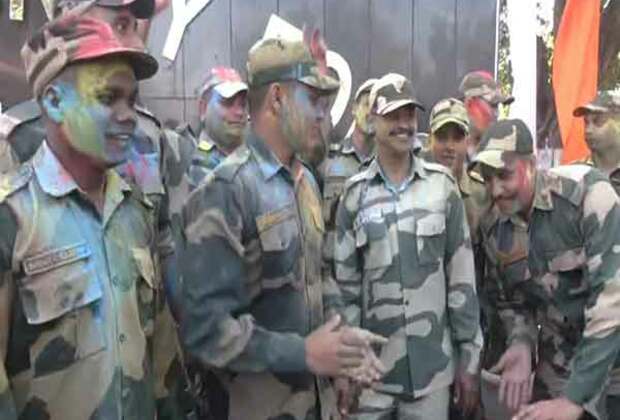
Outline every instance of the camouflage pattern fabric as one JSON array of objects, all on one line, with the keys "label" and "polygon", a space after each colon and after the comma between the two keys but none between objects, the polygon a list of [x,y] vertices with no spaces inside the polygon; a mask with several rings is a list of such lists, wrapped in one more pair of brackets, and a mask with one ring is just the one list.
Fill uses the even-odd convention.
[{"label": "camouflage pattern fabric", "polygon": [[359,402],[360,408],[355,414],[349,417],[351,420],[390,420],[395,419],[418,420],[448,420],[448,408],[450,400],[450,392],[448,387],[443,387],[420,398],[404,397],[397,397],[393,395],[385,394],[381,394],[369,388],[362,391]]},{"label": "camouflage pattern fabric", "polygon": [[336,279],[341,288],[348,322],[390,338],[380,353],[381,360],[389,370],[377,390],[383,393],[421,397],[452,384],[456,365],[472,374],[477,374],[482,340],[479,324],[479,308],[476,293],[473,257],[463,203],[455,181],[447,168],[413,157],[411,174],[399,188],[390,185],[376,158],[366,170],[348,180],[338,209],[336,224],[337,230],[334,259]]},{"label": "camouflage pattern fabric", "polygon": [[187,352],[206,367],[211,368],[219,378],[217,386],[227,394],[228,419],[313,419],[320,405],[320,418],[329,419],[335,416],[335,396],[327,380],[313,376],[306,367],[304,337],[323,323],[327,316],[342,307],[337,286],[321,280],[321,254],[324,229],[318,188],[308,169],[295,160],[291,171],[281,164],[260,138],[251,132],[245,142],[211,173],[190,196],[183,209],[184,235],[187,241],[182,261],[185,321],[182,329]]},{"label": "camouflage pattern fabric", "polygon": [[132,188],[113,171],[108,171],[104,211],[100,218],[79,194],[77,185],[44,143],[31,161],[25,164],[17,171],[0,177],[0,268],[2,279],[0,286],[0,352],[3,356],[0,372],[0,417],[7,420],[19,418],[77,419],[132,419],[181,418],[181,413],[165,400],[170,396],[170,378],[174,378],[180,367],[171,318],[163,293],[161,277],[157,262],[157,239],[154,206],[144,194]]},{"label": "camouflage pattern fabric", "polygon": [[346,180],[359,172],[371,162],[372,156],[365,159],[356,151],[350,136],[338,144],[334,144],[330,146],[330,152],[327,159],[320,167],[321,178],[323,179],[323,214],[326,232],[323,249],[324,249],[324,276],[330,276],[334,279],[333,266],[333,259],[336,227],[335,222],[337,207]]},{"label": "camouflage pattern fabric", "polygon": [[227,157],[214,142],[205,138],[203,133],[199,142],[193,155],[189,169],[189,173],[190,185],[192,189],[196,188],[201,181],[211,172]]},{"label": "camouflage pattern fabric", "polygon": [[582,406],[596,418],[606,418],[600,408],[601,396],[607,393],[605,389],[612,366],[618,367],[618,352],[620,346],[620,238],[617,233],[620,228],[620,210],[618,198],[605,175],[599,171],[583,165],[569,165],[538,173],[532,214],[528,225],[516,220],[502,220],[497,218],[482,230],[492,268],[504,267],[498,278],[497,295],[500,300],[499,314],[505,322],[508,343],[517,340],[534,341],[539,324],[537,378],[544,385],[536,390],[535,399],[541,399],[561,395]]},{"label": "camouflage pattern fabric", "polygon": [[[617,194],[620,194],[620,162],[617,167],[608,176],[611,183],[613,187]],[[598,167],[594,161],[591,155],[580,161],[571,162],[571,164],[577,164],[586,165],[594,167]]]}]

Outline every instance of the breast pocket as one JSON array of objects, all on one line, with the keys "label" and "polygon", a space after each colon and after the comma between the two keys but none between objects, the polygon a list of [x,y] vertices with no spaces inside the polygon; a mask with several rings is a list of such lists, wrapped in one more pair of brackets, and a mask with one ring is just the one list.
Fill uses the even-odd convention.
[{"label": "breast pocket", "polygon": [[364,262],[364,269],[371,270],[385,268],[391,266],[393,258],[392,247],[390,242],[389,227],[385,218],[382,214],[375,213],[366,215],[356,224],[355,229],[356,247],[362,251]]},{"label": "breast pocket", "polygon": [[105,348],[105,341],[100,318],[100,307],[103,291],[95,270],[90,247],[84,242],[60,248],[25,258],[23,264],[25,276],[18,284],[20,300],[27,323],[33,326],[40,326],[40,333],[30,348],[31,366],[35,367],[35,376],[40,376],[64,369],[76,361],[97,353]]},{"label": "breast pocket", "polygon": [[445,215],[441,213],[427,215],[416,222],[416,237],[418,261],[420,265],[434,264],[438,264],[444,255],[446,240],[446,232]]},{"label": "breast pocket", "polygon": [[301,246],[297,212],[293,204],[284,208],[258,216],[256,222],[261,249],[262,267],[262,286],[266,288],[277,288],[287,283],[294,283],[302,280],[302,274],[298,272]]}]

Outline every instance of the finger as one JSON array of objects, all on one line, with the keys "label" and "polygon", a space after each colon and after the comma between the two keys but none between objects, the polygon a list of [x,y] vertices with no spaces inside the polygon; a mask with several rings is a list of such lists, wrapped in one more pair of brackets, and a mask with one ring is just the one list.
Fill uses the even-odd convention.
[{"label": "finger", "polygon": [[503,355],[498,362],[497,363],[497,364],[490,368],[489,371],[491,373],[499,374],[504,370],[505,360]]},{"label": "finger", "polygon": [[320,327],[318,328],[320,329],[328,331],[334,331],[340,325],[341,319],[340,314],[335,314],[337,315],[332,316],[327,322]]},{"label": "finger", "polygon": [[357,361],[358,364],[367,358],[364,350],[359,347],[347,345],[342,343],[338,348],[337,352],[337,356],[342,359],[351,359]]},{"label": "finger", "polygon": [[508,406],[510,409],[515,411],[519,409],[518,404],[519,394],[520,390],[518,385],[513,382],[511,382],[508,386]]},{"label": "finger", "polygon": [[507,382],[503,377],[500,381],[499,387],[499,391],[498,396],[500,403],[507,406],[506,396],[506,392]]},{"label": "finger", "polygon": [[454,391],[453,400],[455,404],[459,404],[460,400],[460,386],[458,382],[459,381],[455,382]]},{"label": "finger", "polygon": [[367,335],[366,339],[369,344],[386,344],[389,342],[388,338],[382,336],[371,332],[367,330]]}]

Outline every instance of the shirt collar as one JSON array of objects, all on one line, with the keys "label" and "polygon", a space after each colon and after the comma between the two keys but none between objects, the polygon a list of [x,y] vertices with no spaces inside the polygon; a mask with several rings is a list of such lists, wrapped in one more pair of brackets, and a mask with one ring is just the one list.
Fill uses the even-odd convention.
[{"label": "shirt collar", "polygon": [[[75,190],[79,190],[79,187],[72,176],[62,165],[48,145],[46,141],[44,141],[33,157],[33,168],[39,184],[45,193],[55,197],[61,197],[67,195]],[[106,196],[111,195],[118,195],[118,192],[131,191],[131,187],[113,170],[106,171]]]},{"label": "shirt collar", "polygon": [[537,171],[536,175],[535,184],[535,194],[533,203],[533,207],[540,210],[548,211],[553,209],[552,192],[552,185],[553,180],[547,177],[545,173],[541,171]]},{"label": "shirt collar", "polygon": [[[425,162],[421,159],[415,156],[413,152],[411,152],[412,160],[412,164],[410,168],[410,172],[402,185],[403,186],[409,185],[412,181],[418,177],[423,179],[427,177],[427,171],[424,166]],[[372,179],[380,176],[386,185],[391,185],[390,181],[384,173],[379,162],[378,157],[375,157],[370,164],[367,170],[368,177]]]},{"label": "shirt collar", "polygon": [[246,143],[248,147],[253,153],[261,171],[266,180],[268,180],[277,174],[281,169],[285,169],[284,165],[280,162],[273,152],[269,149],[262,138],[258,137],[254,131],[250,131]]}]

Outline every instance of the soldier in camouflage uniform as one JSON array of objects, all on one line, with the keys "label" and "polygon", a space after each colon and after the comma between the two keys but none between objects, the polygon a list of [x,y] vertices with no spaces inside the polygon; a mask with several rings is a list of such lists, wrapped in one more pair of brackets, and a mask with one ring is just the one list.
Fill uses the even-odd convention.
[{"label": "soldier in camouflage uniform", "polygon": [[137,89],[137,80],[151,77],[157,70],[157,61],[141,49],[127,47],[117,37],[108,23],[85,16],[83,7],[78,8],[47,24],[27,42],[22,51],[28,80],[42,109],[46,138],[31,160],[0,178],[0,356],[0,416],[3,420],[44,418],[54,420],[119,419],[162,419],[182,416],[168,401],[170,366],[178,363],[176,347],[168,345],[172,352],[163,352],[162,342],[174,343],[175,333],[164,297],[157,263],[157,240],[153,204],[142,191],[126,182],[111,168],[126,159],[137,121],[133,107]]},{"label": "soldier in camouflage uniform", "polygon": [[341,303],[338,286],[321,278],[321,256],[324,228],[317,185],[309,170],[296,156],[308,141],[320,141],[320,128],[329,111],[328,95],[338,89],[338,82],[328,75],[323,44],[316,33],[311,40],[296,42],[279,39],[261,40],[250,49],[248,60],[250,129],[244,143],[212,172],[191,195],[183,209],[184,235],[187,241],[182,258],[185,321],[182,329],[187,351],[196,360],[216,373],[219,387],[227,396],[225,411],[216,418],[237,420],[268,419],[330,419],[336,417],[335,397],[327,376],[344,375],[378,379],[380,366],[369,344],[380,339],[362,330],[339,326]]},{"label": "soldier in camouflage uniform", "polygon": [[328,158],[320,168],[323,180],[323,213],[326,233],[324,243],[324,276],[333,276],[332,270],[333,266],[333,249],[335,230],[335,216],[339,199],[345,182],[348,178],[360,172],[364,166],[368,164],[374,155],[374,138],[368,127],[367,120],[369,112],[368,98],[373,84],[378,79],[367,79],[358,89],[355,95],[352,113],[354,118],[355,127],[350,137],[345,138],[341,143],[335,143],[330,146]]},{"label": "soldier in camouflage uniform", "polygon": [[600,91],[595,99],[587,104],[576,108],[573,114],[577,117],[584,117],[586,129],[586,141],[591,152],[590,156],[580,162],[595,167],[608,175],[616,193],[620,193],[620,94],[613,91]]},{"label": "soldier in camouflage uniform", "polygon": [[514,97],[503,94],[499,86],[490,73],[482,70],[477,70],[466,74],[462,80],[459,89],[469,116],[470,126],[470,131],[468,139],[468,160],[474,156],[481,138],[485,130],[492,124],[497,121],[499,114],[499,104],[508,105],[514,101]]},{"label": "soldier in camouflage uniform", "polygon": [[[614,391],[608,385],[610,370],[617,365],[620,346],[620,213],[619,200],[607,178],[602,172],[584,165],[563,166],[546,171],[538,171],[534,162],[532,137],[526,125],[520,120],[505,120],[492,125],[485,134],[473,162],[474,169],[482,174],[494,204],[494,215],[483,220],[482,233],[489,266],[495,276],[495,294],[499,315],[504,322],[508,349],[500,359],[493,371],[501,374],[500,395],[510,408],[517,408],[530,398],[532,353],[537,349],[538,357],[534,398],[538,403],[522,406],[514,419],[521,420],[546,419],[579,419],[583,414],[599,419],[620,419],[620,412],[613,410]],[[606,404],[613,409],[606,412]]]},{"label": "soldier in camouflage uniform", "polygon": [[236,70],[226,67],[215,67],[209,71],[207,78],[199,90],[199,109],[201,129],[198,140],[197,148],[193,156],[189,171],[191,185],[195,188],[206,175],[210,172],[242,143],[242,138],[247,121],[247,87]]},{"label": "soldier in camouflage uniform", "polygon": [[380,356],[388,371],[381,384],[361,393],[356,419],[448,419],[449,387],[455,379],[463,409],[474,409],[479,356],[482,345],[473,259],[464,207],[455,179],[447,168],[415,157],[412,149],[416,127],[416,108],[423,108],[415,99],[411,83],[403,76],[392,73],[384,76],[375,83],[370,94],[371,119],[376,135],[376,157],[366,169],[346,182],[336,218],[335,275],[342,292],[348,322],[389,338],[389,342],[383,347]]}]

